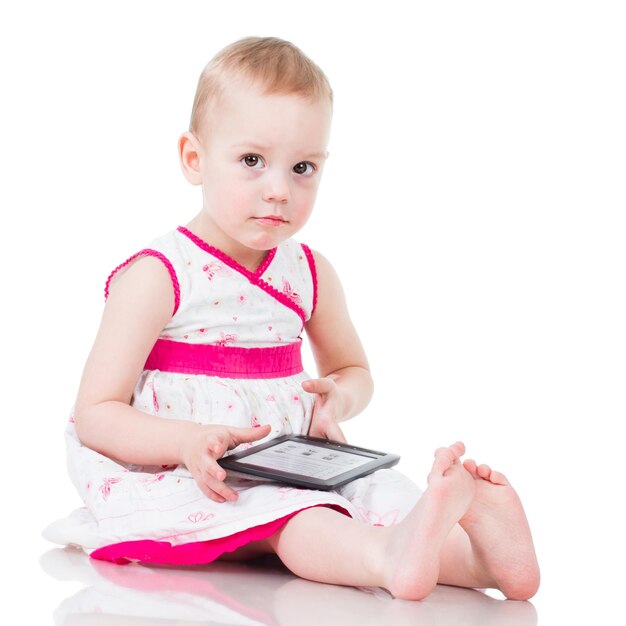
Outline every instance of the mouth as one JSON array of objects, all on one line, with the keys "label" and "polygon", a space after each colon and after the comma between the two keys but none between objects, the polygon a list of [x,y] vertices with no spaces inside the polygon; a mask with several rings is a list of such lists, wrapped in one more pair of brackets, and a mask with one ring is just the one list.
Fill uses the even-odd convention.
[{"label": "mouth", "polygon": [[266,216],[255,218],[253,219],[258,223],[268,226],[277,227],[283,224],[289,223],[285,219],[280,216],[270,215],[271,216]]}]

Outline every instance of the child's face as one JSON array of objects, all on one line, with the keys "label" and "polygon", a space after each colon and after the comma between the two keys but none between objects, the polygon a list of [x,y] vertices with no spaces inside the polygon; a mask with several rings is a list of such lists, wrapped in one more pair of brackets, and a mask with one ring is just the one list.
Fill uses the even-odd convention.
[{"label": "child's face", "polygon": [[228,87],[223,99],[207,120],[197,147],[198,156],[197,169],[203,189],[203,224],[211,234],[212,243],[230,254],[244,256],[252,250],[268,250],[294,234],[305,224],[312,211],[326,158],[331,121],[331,107],[327,101],[309,101],[294,95],[265,95],[257,88],[237,81]]}]

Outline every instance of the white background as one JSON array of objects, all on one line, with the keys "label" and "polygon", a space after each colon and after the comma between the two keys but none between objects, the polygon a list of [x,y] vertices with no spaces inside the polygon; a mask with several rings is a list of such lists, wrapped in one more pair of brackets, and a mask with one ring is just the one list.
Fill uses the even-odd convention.
[{"label": "white background", "polygon": [[3,539],[9,543],[4,562],[28,585],[12,587],[12,598],[26,604],[34,623],[50,623],[52,611],[71,590],[45,576],[36,560],[52,546],[39,537],[42,527],[81,504],[66,474],[62,433],[102,311],[104,282],[111,269],[159,235],[193,217],[201,206],[200,190],[184,181],[177,160],[176,141],[187,126],[197,79],[206,62],[224,45],[247,35],[277,36],[293,41],[326,71],[336,95],[329,159],[314,215],[298,238],[324,253],[339,272],[376,381],[376,396],[364,414],[343,425],[352,443],[400,453],[402,470],[423,486],[434,448],[462,439],[470,456],[505,472],[523,498],[535,537],[544,583],[534,601],[541,624],[563,619],[564,612],[609,614],[624,581],[623,520],[617,512],[624,495],[620,423],[623,419],[626,346],[625,245],[626,88],[623,3],[602,1],[450,2],[142,2],[100,2],[20,2],[0,11],[0,55],[2,64],[0,205],[2,210],[4,485]]}]

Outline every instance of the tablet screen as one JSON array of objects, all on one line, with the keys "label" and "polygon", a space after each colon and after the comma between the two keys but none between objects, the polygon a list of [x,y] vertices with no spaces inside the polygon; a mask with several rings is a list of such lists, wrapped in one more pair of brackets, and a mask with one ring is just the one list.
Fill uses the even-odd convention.
[{"label": "tablet screen", "polygon": [[371,462],[373,458],[321,447],[295,441],[286,441],[269,448],[247,455],[243,461],[247,464],[269,469],[298,474],[320,479],[330,479],[347,471],[354,469]]}]

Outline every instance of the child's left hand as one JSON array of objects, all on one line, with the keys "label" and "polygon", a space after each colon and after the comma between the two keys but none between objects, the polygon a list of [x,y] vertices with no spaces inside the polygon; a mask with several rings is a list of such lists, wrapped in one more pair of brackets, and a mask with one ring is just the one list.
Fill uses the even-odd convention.
[{"label": "child's left hand", "polygon": [[307,380],[302,383],[302,387],[305,391],[316,394],[312,417],[308,433],[309,436],[323,438],[343,443],[348,443],[337,422],[343,415],[343,405],[341,393],[335,381],[336,376],[332,374],[323,378]]}]

